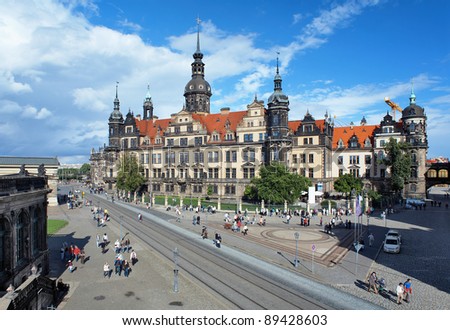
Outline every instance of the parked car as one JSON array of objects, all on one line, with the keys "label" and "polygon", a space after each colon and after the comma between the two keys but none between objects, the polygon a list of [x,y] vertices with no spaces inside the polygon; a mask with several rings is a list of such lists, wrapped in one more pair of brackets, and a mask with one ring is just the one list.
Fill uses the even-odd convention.
[{"label": "parked car", "polygon": [[402,240],[400,232],[397,230],[391,229],[386,233],[385,237],[390,236],[398,237],[400,244],[402,241]]},{"label": "parked car", "polygon": [[400,248],[401,244],[399,238],[394,236],[386,236],[385,240],[384,241],[383,248],[384,252],[391,253],[400,253]]}]

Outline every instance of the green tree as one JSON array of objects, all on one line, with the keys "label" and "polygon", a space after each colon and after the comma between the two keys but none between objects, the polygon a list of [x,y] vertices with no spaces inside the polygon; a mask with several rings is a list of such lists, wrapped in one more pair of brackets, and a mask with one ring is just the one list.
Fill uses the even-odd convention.
[{"label": "green tree", "polygon": [[246,187],[245,193],[246,197],[254,199],[263,200],[270,201],[276,204],[280,204],[285,202],[292,203],[298,199],[302,192],[307,190],[311,183],[310,179],[304,177],[294,173],[290,173],[283,164],[279,163],[273,164],[261,167],[259,177],[253,178],[250,186]]},{"label": "green tree", "polygon": [[410,154],[408,151],[409,144],[402,142],[397,142],[397,140],[390,138],[388,142],[385,145],[384,149],[386,153],[386,157],[382,161],[385,165],[389,167],[390,171],[390,179],[389,177],[391,191],[397,193],[401,191],[404,187],[405,183],[409,180],[411,173],[411,159]]},{"label": "green tree", "polygon": [[354,188],[357,193],[362,191],[363,183],[361,179],[353,176],[354,175],[348,174],[344,174],[334,181],[334,190],[338,192],[344,193],[346,197],[348,197]]},{"label": "green tree", "polygon": [[90,168],[91,168],[90,164],[86,163],[84,163],[81,167],[79,171],[80,174],[83,175],[89,175],[90,173]]},{"label": "green tree", "polygon": [[118,167],[119,169],[117,177],[117,187],[118,189],[133,193],[139,189],[145,182],[145,179],[139,171],[139,165],[135,156],[130,154],[126,154],[118,160]]}]

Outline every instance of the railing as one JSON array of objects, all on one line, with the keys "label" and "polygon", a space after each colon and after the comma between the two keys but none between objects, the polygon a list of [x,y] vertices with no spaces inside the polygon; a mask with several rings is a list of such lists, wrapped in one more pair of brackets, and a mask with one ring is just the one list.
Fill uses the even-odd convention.
[{"label": "railing", "polygon": [[19,178],[0,178],[0,193],[10,193],[23,192],[33,190],[46,188],[46,179],[43,177],[21,177]]}]

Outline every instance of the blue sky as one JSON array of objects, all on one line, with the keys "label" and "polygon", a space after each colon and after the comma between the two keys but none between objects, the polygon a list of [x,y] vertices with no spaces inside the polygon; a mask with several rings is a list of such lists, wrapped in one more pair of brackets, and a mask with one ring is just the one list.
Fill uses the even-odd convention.
[{"label": "blue sky", "polygon": [[92,148],[98,149],[108,141],[108,118],[112,110],[117,80],[122,113],[142,114],[142,105],[149,83],[156,116],[166,118],[182,109],[184,86],[190,79],[192,58],[196,45],[197,17],[201,18],[200,39],[206,78],[212,86],[211,113],[228,106],[234,111],[243,110],[256,96],[266,103],[273,90],[273,80],[278,52],[284,91],[290,98],[290,119],[302,119],[308,109],[316,119],[323,118],[326,111],[334,117],[337,126],[348,125],[351,121],[358,123],[364,115],[370,124],[378,124],[390,108],[383,102],[386,96],[404,108],[408,105],[412,82],[418,103],[425,108],[428,119],[429,157],[450,156],[450,146],[447,142],[450,124],[450,1],[392,0],[304,0],[196,1],[54,0],[19,1],[1,0],[0,5],[0,121],[0,156],[57,156],[62,164],[87,162]]}]

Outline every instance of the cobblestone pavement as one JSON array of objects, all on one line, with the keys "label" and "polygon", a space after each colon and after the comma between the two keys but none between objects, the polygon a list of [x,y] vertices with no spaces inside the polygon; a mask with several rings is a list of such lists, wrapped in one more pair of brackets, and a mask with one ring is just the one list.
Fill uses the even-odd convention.
[{"label": "cobblestone pavement", "polygon": [[[297,225],[298,219],[291,220],[291,224],[286,224],[283,219],[274,217],[268,219],[268,227],[249,226],[249,235],[245,236],[223,229],[223,213],[209,214],[201,213],[202,225],[206,223],[210,229],[210,236],[214,235],[214,230],[220,230],[225,244],[268,261],[277,266],[281,266],[335,287],[390,310],[404,309],[419,310],[450,309],[450,270],[449,255],[450,211],[442,207],[429,207],[425,210],[402,210],[390,215],[384,224],[380,218],[373,217],[368,230],[376,235],[373,247],[367,247],[357,255],[354,249],[349,250],[336,260],[336,265],[332,267],[318,263],[311,263],[311,242],[324,235],[317,235],[321,229],[316,218],[308,229]],[[201,309],[205,304],[212,309],[229,309],[209,296],[208,292],[202,292],[198,284],[192,283],[182,290],[188,293],[194,293],[176,297],[171,292],[171,268],[162,262],[160,267],[155,263],[145,270],[154,280],[145,284],[152,285],[149,290],[151,298],[143,297],[144,293],[141,289],[142,280],[133,285],[132,291],[147,300],[145,305],[133,298],[133,303],[124,305],[124,309]],[[103,281],[98,279],[102,263],[94,258],[96,271],[91,274],[82,269],[74,274],[63,273],[65,280],[73,281],[77,288],[67,305],[67,309],[82,309]],[[401,254],[387,254],[382,251],[382,242],[387,228],[394,228],[401,231],[403,244]],[[69,236],[82,237],[89,245],[90,250],[96,250],[94,233],[99,230],[90,228],[93,224],[83,224],[84,220],[71,219],[81,222],[66,231]],[[167,211],[161,207],[156,207],[169,222],[200,234],[201,226],[192,226],[193,212],[184,211],[182,222],[177,222],[174,210]],[[367,292],[366,275],[375,270],[379,277],[386,280],[389,293],[381,295]],[[410,277],[413,284],[413,295],[410,303],[396,304],[395,288],[399,282],[403,282]],[[114,285],[112,280],[105,288],[116,290],[117,293],[99,290],[95,297],[106,296],[106,300],[99,302],[90,302],[93,309],[106,309],[117,308],[112,299],[108,305],[106,292],[111,296],[120,292],[126,287]],[[336,229],[336,237],[329,239],[321,239],[317,246],[317,251],[330,249],[331,245],[339,244],[339,237],[345,237],[345,229]],[[300,231],[300,266],[293,269],[292,260],[296,246],[292,235],[296,231]],[[112,221],[107,227],[112,236],[118,234],[117,224]],[[274,230],[278,236],[269,238],[266,234],[269,229]],[[127,283],[140,273],[141,264]],[[93,275],[96,279],[92,284],[86,283]],[[276,247],[288,252],[282,254],[277,253]],[[266,243],[274,240],[279,243],[275,246]],[[183,305],[169,305],[182,300]],[[55,249],[59,249],[61,242],[56,242]],[[139,254],[147,253],[141,248]],[[79,279],[84,272],[87,277]],[[324,223],[330,219],[324,216]],[[165,290],[157,289],[164,285]],[[122,297],[130,292],[121,293]]]},{"label": "cobblestone pavement", "polygon": [[[305,269],[298,269],[302,274],[313,277],[320,281],[325,282],[342,290],[390,310],[450,310],[450,241],[447,237],[450,233],[450,210],[445,208],[445,202],[450,203],[443,194],[436,194],[434,198],[442,201],[441,207],[433,207],[429,204],[425,210],[397,209],[394,214],[389,214],[385,223],[378,217],[372,219],[368,231],[365,229],[365,237],[369,231],[375,233],[375,242],[373,247],[368,247],[356,258],[355,251],[351,250],[333,267],[327,267],[316,264],[315,274],[311,274],[311,265]],[[389,228],[397,229],[401,232],[402,238],[401,252],[397,254],[388,254],[383,251],[383,244],[384,235]],[[413,293],[409,303],[404,302],[397,306],[396,288],[399,282],[405,282],[407,278],[411,278],[413,285]],[[387,291],[381,294],[368,293],[366,277],[373,271],[377,272],[378,278],[385,278]],[[239,244],[232,240],[231,244],[240,249],[246,250],[253,254],[258,254],[254,249],[254,245],[248,244]],[[222,221],[223,214],[209,216],[209,226],[216,220]],[[272,258],[272,262],[281,266],[290,267],[289,262],[281,263],[278,259]],[[267,258],[267,252],[262,248],[257,248],[260,252],[260,257]],[[250,231],[260,230],[260,228],[250,227]],[[355,272],[355,261],[359,256],[357,268]],[[186,219],[190,217],[192,213],[186,213]],[[324,222],[330,219],[324,216]],[[303,237],[306,231],[301,229]],[[292,219],[291,223],[295,223],[296,219]],[[308,265],[309,260],[302,263]]]}]

